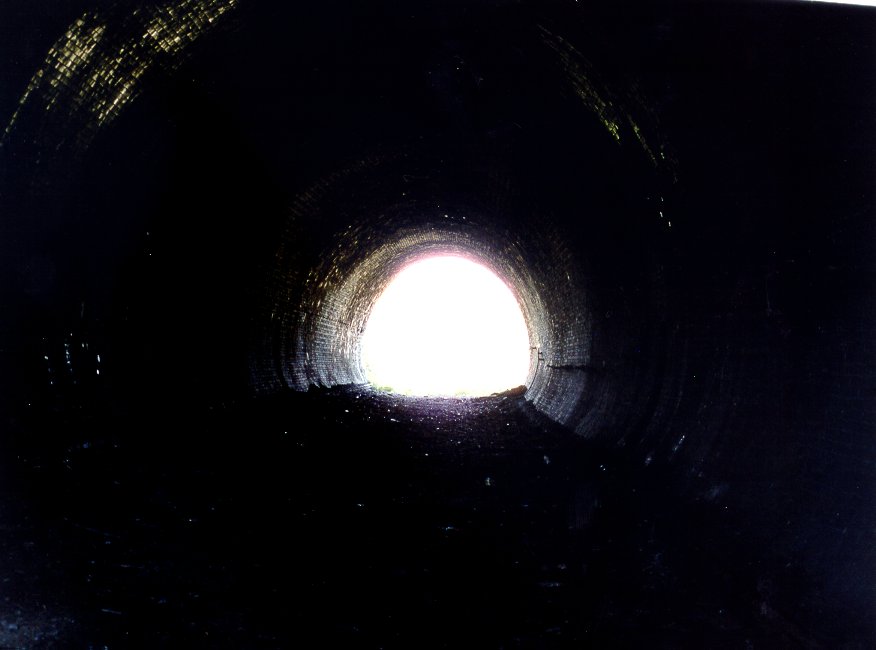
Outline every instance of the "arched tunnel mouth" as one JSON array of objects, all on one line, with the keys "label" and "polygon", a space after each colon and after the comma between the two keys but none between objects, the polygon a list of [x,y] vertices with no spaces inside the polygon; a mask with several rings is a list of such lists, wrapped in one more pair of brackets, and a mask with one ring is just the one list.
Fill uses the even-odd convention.
[{"label": "arched tunnel mouth", "polygon": [[[592,366],[591,343],[594,324],[580,261],[571,256],[563,236],[545,214],[534,224],[496,216],[475,197],[461,198],[439,180],[438,189],[428,188],[425,200],[407,200],[413,189],[407,184],[405,200],[388,209],[368,209],[382,216],[352,222],[334,234],[308,271],[304,288],[290,298],[285,294],[272,296],[272,312],[282,330],[277,333],[282,361],[280,369],[286,385],[300,391],[312,387],[369,383],[361,353],[363,336],[377,300],[400,272],[424,260],[449,256],[471,260],[483,266],[510,290],[525,331],[526,342],[517,341],[518,353],[525,349],[525,370],[516,369],[518,380],[472,392],[482,396],[517,389],[541,410],[564,425],[570,423],[587,387],[598,383],[600,378],[586,375]],[[343,183],[336,193],[361,196],[349,188],[366,182],[375,171],[369,170],[363,178]],[[326,207],[315,202],[296,208],[302,213],[321,213]],[[456,391],[424,390],[406,392],[453,395]],[[289,318],[275,317],[284,311],[290,314]],[[449,194],[457,199],[455,203],[444,198]],[[274,273],[286,274],[280,266]]]},{"label": "arched tunnel mouth", "polygon": [[[441,227],[412,227],[376,243],[374,250],[363,251],[344,276],[317,301],[318,307],[312,314],[315,332],[331,331],[332,340],[321,344],[340,357],[345,366],[333,373],[387,391],[416,396],[483,396],[530,385],[538,369],[538,352],[546,319],[542,302],[524,265],[507,260],[508,246],[491,247],[482,240],[484,234],[446,224]],[[304,351],[304,359],[319,358],[315,343]],[[339,255],[349,252],[349,241],[339,243]],[[387,355],[389,367],[381,369],[381,355]],[[325,280],[313,279],[318,288]]]},{"label": "arched tunnel mouth", "polygon": [[[541,372],[545,349],[551,349],[548,308],[526,259],[532,244],[511,233],[497,234],[492,228],[465,214],[454,221],[445,213],[441,224],[390,224],[388,236],[363,245],[359,234],[342,237],[312,277],[314,291],[306,293],[296,311],[307,314],[296,359],[324,374],[304,373],[309,381],[321,386],[342,383],[366,384],[391,392],[417,396],[482,396],[531,387]],[[378,333],[383,354],[396,354],[395,345],[408,346],[394,362],[403,364],[405,371],[392,373],[385,382],[379,370],[372,379],[366,366],[373,361],[363,356],[370,325],[379,302],[404,274],[430,267],[437,269],[427,274],[420,271],[417,283],[407,285],[406,302],[395,302],[402,314],[383,314],[378,327],[392,325],[391,318],[409,318],[409,326],[425,331]],[[404,374],[414,372],[414,384],[404,385]],[[571,269],[549,269],[570,277]],[[474,340],[466,328],[475,328],[478,338]],[[440,310],[462,309],[462,313],[444,313]],[[296,360],[294,356],[288,362],[294,373]],[[328,279],[333,273],[338,280],[332,284]],[[411,346],[423,346],[419,355]],[[327,369],[324,364],[326,356],[332,363]],[[359,226],[367,232],[371,223]]]},{"label": "arched tunnel mouth", "polygon": [[[0,602],[0,645],[202,646],[222,637],[233,646],[338,645],[340,647],[869,647],[866,605],[874,601],[860,567],[876,562],[868,542],[871,416],[861,395],[873,383],[873,260],[859,130],[866,112],[815,54],[868,61],[848,33],[866,24],[782,7],[620,9],[565,2],[253,4],[244,0],[144,0],[98,6],[40,36],[31,78],[0,64],[22,93],[0,91],[0,577],[22,603],[19,614]],[[509,290],[525,350],[509,383],[486,387],[408,389],[370,375],[362,346],[381,297],[399,275],[425,260],[461,258],[480,264]]]}]

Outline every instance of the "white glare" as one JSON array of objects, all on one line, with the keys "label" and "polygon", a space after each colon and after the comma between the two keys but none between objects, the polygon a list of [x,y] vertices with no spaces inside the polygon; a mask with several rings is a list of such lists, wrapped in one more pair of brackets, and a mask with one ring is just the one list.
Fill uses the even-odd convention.
[{"label": "white glare", "polygon": [[876,0],[812,0],[818,2],[827,2],[837,4],[845,4],[865,6],[869,6],[871,7],[876,6]]},{"label": "white glare", "polygon": [[410,395],[469,396],[486,395],[523,385],[529,370],[529,342],[527,328],[519,306],[511,290],[493,273],[482,265],[461,257],[444,256],[422,259],[399,272],[375,303],[362,338],[362,357],[367,379],[377,388]]}]

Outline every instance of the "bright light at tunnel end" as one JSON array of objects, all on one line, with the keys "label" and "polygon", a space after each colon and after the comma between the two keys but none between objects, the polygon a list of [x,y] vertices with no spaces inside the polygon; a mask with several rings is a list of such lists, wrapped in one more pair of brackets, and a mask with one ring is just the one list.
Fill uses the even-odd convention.
[{"label": "bright light at tunnel end", "polygon": [[530,355],[528,329],[518,302],[510,289],[498,276],[481,264],[461,256],[444,255],[421,259],[400,270],[376,301],[363,334],[361,353],[366,379],[379,390],[418,396],[483,396],[517,387],[525,383],[529,371]]}]

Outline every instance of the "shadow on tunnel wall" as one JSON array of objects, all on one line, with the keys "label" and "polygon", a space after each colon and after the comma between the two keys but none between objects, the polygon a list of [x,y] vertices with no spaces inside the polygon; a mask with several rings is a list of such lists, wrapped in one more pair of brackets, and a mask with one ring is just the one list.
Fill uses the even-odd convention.
[{"label": "shadow on tunnel wall", "polygon": [[[4,7],[0,159],[0,348],[4,454],[24,483],[35,465],[56,463],[86,435],[125,440],[127,435],[195,447],[199,418],[287,392],[363,383],[357,344],[371,306],[396,269],[432,251],[463,251],[485,261],[514,288],[528,321],[534,355],[525,399],[541,416],[637,467],[665,470],[683,499],[733,513],[746,544],[770,549],[769,563],[787,562],[806,576],[808,628],[795,619],[786,637],[804,647],[865,647],[873,640],[874,566],[874,197],[873,50],[876,16],[872,9],[788,3],[600,5],[572,2],[279,3],[209,0],[128,3],[44,1]],[[824,621],[844,611],[840,630]]]}]

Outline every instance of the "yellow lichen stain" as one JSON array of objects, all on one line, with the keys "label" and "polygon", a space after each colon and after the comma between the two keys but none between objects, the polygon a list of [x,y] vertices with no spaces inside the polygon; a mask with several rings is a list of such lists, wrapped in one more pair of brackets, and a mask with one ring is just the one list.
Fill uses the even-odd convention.
[{"label": "yellow lichen stain", "polygon": [[[673,181],[677,183],[676,162],[671,155],[667,155],[665,146],[656,127],[653,113],[647,106],[635,85],[624,94],[624,101],[613,97],[609,89],[601,87],[592,64],[568,41],[540,25],[539,28],[544,42],[558,57],[575,93],[594,114],[615,141],[621,143],[624,134],[629,129],[655,168],[659,168],[668,173]],[[639,126],[630,109],[634,109],[637,116],[645,119],[647,130]]]},{"label": "yellow lichen stain", "polygon": [[18,106],[4,132],[4,137],[8,135],[16,122],[22,109],[38,91],[46,111],[50,110],[57,104],[59,95],[68,88],[80,70],[87,66],[106,30],[106,25],[102,24],[95,13],[86,13],[74,22],[63,36],[49,50],[42,66],[35,72],[19,102]]},{"label": "yellow lichen stain", "polygon": [[216,21],[238,4],[239,0],[182,0],[153,7],[138,6],[128,15],[110,25],[98,12],[87,12],[77,19],[50,49],[42,66],[33,76],[4,132],[3,140],[8,137],[26,105],[32,102],[40,102],[42,111],[47,113],[66,108],[68,115],[85,116],[77,143],[86,147],[97,130],[117,117],[123,108],[138,96],[141,78],[152,68],[159,64],[168,69],[175,69],[184,50],[214,26]]},{"label": "yellow lichen stain", "polygon": [[620,125],[620,116],[616,108],[610,100],[603,96],[606,92],[600,93],[593,80],[594,76],[591,65],[574,46],[560,36],[554,34],[542,26],[539,26],[544,41],[558,56],[571,81],[574,90],[588,108],[594,112],[602,124],[617,143],[621,142]]},{"label": "yellow lichen stain", "polygon": [[635,122],[632,117],[628,116],[628,120],[632,128],[634,134],[647,155],[653,164],[657,167],[658,162],[656,157],[651,149],[640,128]]}]

